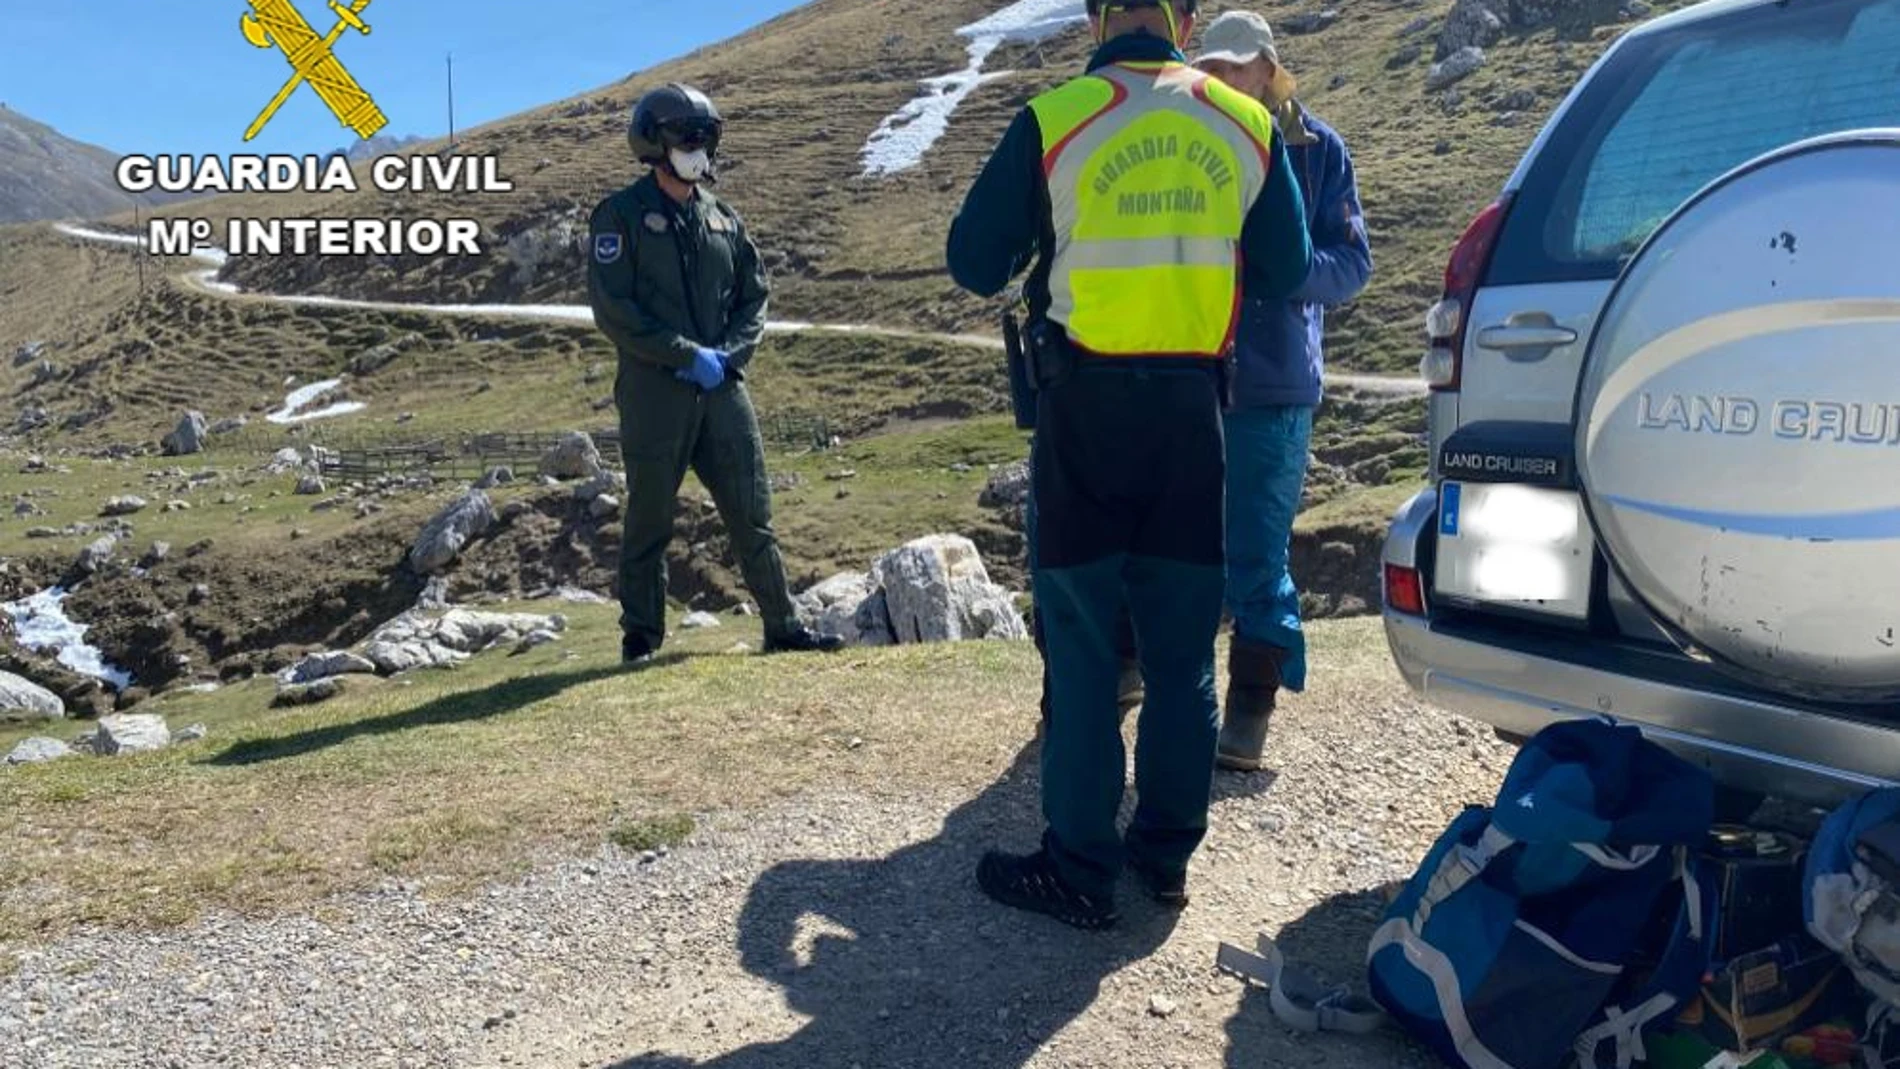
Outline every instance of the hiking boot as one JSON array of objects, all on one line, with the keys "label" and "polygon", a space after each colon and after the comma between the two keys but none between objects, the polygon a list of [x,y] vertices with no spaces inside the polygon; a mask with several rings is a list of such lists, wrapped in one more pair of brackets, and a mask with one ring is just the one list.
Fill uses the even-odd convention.
[{"label": "hiking boot", "polygon": [[1012,908],[1048,915],[1066,924],[1085,930],[1101,930],[1111,926],[1119,919],[1113,904],[1075,890],[1061,877],[1045,849],[1029,855],[1012,855],[990,850],[984,855],[977,868],[977,882],[987,897]]},{"label": "hiking boot", "polygon": [[621,663],[625,666],[638,666],[651,663],[655,652],[648,641],[636,635],[625,635],[622,642]]},{"label": "hiking boot", "polygon": [[1155,902],[1169,909],[1178,910],[1186,908],[1190,901],[1186,886],[1187,875],[1185,870],[1164,869],[1131,855],[1126,864]]},{"label": "hiking boot", "polygon": [[1270,720],[1281,684],[1281,667],[1287,655],[1280,647],[1243,639],[1236,633],[1230,643],[1229,680],[1223,717],[1218,739],[1216,763],[1219,768],[1234,771],[1259,771],[1264,767],[1263,752]]},{"label": "hiking boot", "polygon": [[844,648],[845,642],[841,636],[819,633],[803,626],[779,638],[768,638],[763,644],[763,652],[767,654],[785,653],[836,652]]}]

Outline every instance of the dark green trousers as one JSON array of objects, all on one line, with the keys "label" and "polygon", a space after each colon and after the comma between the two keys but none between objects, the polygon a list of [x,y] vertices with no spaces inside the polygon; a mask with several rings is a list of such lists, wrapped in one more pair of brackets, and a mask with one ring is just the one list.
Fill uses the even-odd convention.
[{"label": "dark green trousers", "polygon": [[771,516],[770,486],[755,412],[743,383],[731,379],[709,394],[676,379],[670,371],[623,360],[616,383],[622,451],[628,478],[628,502],[621,546],[619,580],[623,633],[643,639],[656,651],[664,641],[667,579],[665,552],[674,535],[677,493],[689,467],[710,492],[730,537],[732,553],[760,610],[768,640],[783,638],[798,627]]}]

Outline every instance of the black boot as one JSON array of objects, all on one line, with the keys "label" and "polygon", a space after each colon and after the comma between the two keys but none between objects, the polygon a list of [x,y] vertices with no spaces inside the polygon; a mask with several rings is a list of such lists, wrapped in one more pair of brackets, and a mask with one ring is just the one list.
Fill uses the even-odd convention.
[{"label": "black boot", "polygon": [[1016,909],[1048,915],[1066,924],[1086,930],[1100,930],[1113,926],[1119,918],[1112,900],[1096,898],[1074,889],[1061,877],[1047,851],[1040,850],[1031,855],[1013,855],[990,851],[982,857],[977,870],[977,881],[982,892],[997,902]]},{"label": "black boot", "polygon": [[783,636],[765,639],[762,651],[767,654],[794,652],[836,652],[842,649],[845,643],[841,636],[820,633],[804,627],[800,627]]},{"label": "black boot", "polygon": [[628,666],[641,666],[652,662],[654,652],[650,644],[643,638],[636,635],[628,634],[623,636],[621,664]]},{"label": "black boot", "polygon": [[1281,668],[1287,654],[1280,647],[1246,640],[1235,634],[1230,643],[1229,682],[1218,744],[1216,763],[1222,769],[1238,771],[1258,771],[1264,767],[1263,753],[1270,720],[1281,684]]}]

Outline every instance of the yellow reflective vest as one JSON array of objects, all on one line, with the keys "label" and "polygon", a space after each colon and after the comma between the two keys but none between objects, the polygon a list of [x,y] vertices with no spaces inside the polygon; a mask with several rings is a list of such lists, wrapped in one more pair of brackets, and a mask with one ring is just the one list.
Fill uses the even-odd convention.
[{"label": "yellow reflective vest", "polygon": [[1030,105],[1039,126],[1056,244],[1050,270],[1050,319],[1064,326],[1072,343],[1098,356],[1219,358],[1229,352],[1238,320],[1240,289],[1240,241],[1245,218],[1266,184],[1274,132],[1269,112],[1258,102],[1180,62],[1132,62],[1105,66],[1032,99]]}]

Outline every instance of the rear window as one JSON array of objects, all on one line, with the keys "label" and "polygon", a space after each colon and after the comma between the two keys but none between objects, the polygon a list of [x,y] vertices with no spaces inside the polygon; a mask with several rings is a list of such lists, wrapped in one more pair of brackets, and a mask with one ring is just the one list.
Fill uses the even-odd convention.
[{"label": "rear window", "polygon": [[1672,212],[1707,183],[1755,156],[1812,136],[1867,127],[1900,126],[1900,0],[1793,0],[1759,6],[1627,42],[1592,78],[1533,162],[1507,221],[1486,283],[1493,285],[1609,279]]}]

